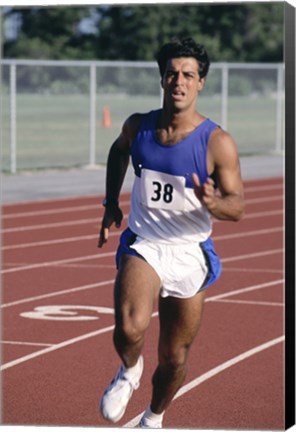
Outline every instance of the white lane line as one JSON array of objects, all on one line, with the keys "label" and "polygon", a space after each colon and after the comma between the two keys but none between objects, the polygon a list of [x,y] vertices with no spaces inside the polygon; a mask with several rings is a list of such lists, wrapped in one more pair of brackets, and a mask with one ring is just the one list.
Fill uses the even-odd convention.
[{"label": "white lane line", "polygon": [[15,208],[16,206],[25,208],[29,205],[44,204],[62,204],[66,203],[70,201],[79,201],[79,202],[91,199],[96,199],[100,200],[97,202],[102,202],[103,198],[104,197],[99,194],[89,194],[91,195],[84,194],[86,195],[67,196],[55,198],[42,199],[23,201],[14,202],[5,204],[5,207],[9,209],[10,208]]},{"label": "white lane line", "polygon": [[252,291],[259,289],[262,289],[270,287],[284,283],[284,279],[279,279],[277,280],[251,286],[231,291],[214,296],[209,297],[205,300],[208,301],[215,301],[228,297]]},{"label": "white lane line", "polygon": [[[98,211],[102,208],[99,202],[96,204],[82,205],[74,206],[70,206],[66,207],[43,210],[28,211],[17,213],[6,213],[1,217],[4,219],[12,219],[26,217],[30,217],[47,215],[58,214],[62,214],[70,212],[72,213],[74,212],[94,210],[98,210]],[[127,201],[121,201],[119,205],[123,206],[127,205],[131,202]]]},{"label": "white lane line", "polygon": [[[114,329],[114,325],[108,327],[68,340],[44,349],[25,356],[12,361],[3,365],[0,370],[4,370],[22,363],[31,359],[47,353],[64,347],[81,341],[100,334],[105,333]],[[232,291],[219,295],[206,298],[205,302],[214,301],[223,298],[242,293],[251,291],[257,289],[267,288],[280,283],[284,280],[277,280],[279,281],[274,281],[263,284],[253,286],[244,288],[237,290]],[[37,296],[43,298],[47,297],[51,297],[55,295],[60,295],[60,293],[51,293],[47,295]],[[25,303],[33,300],[31,299],[25,299],[22,301],[14,302],[14,306],[16,304]],[[158,312],[153,312],[152,317],[158,316]],[[74,290],[79,291],[79,287],[71,290],[73,292]],[[87,289],[85,285],[84,289]],[[92,286],[93,289],[96,286]],[[37,299],[37,297],[33,299]]]},{"label": "white lane line", "polygon": [[71,268],[76,269],[80,268],[85,269],[98,269],[96,270],[103,269],[111,269],[115,270],[116,269],[116,265],[115,260],[113,264],[107,264],[103,263],[99,264],[100,263],[90,264],[89,263],[85,264],[78,263],[72,264],[63,264],[61,267],[65,268],[63,269]]},{"label": "white lane line", "polygon": [[[280,343],[284,342],[285,338],[283,335],[279,337],[264,343],[244,352],[213,368],[185,385],[178,391],[173,400],[175,400],[190,391],[194,389],[201,384],[220,373],[233,366],[259,353]],[[132,427],[136,426],[139,422],[144,412],[142,412],[127,423],[122,427]]]},{"label": "white lane line", "polygon": [[[17,267],[1,270],[0,274],[1,273],[8,273],[25,270],[29,270],[43,267],[59,265],[64,264],[71,262],[76,262],[85,260],[90,259],[101,258],[111,256],[114,252],[108,253],[101,253],[99,254],[80,257],[64,259],[64,260],[46,262],[27,265],[22,265]],[[248,232],[244,233],[243,232],[238,234],[231,234],[223,236],[214,236],[213,241],[226,239],[231,238],[249,236]],[[272,230],[276,231],[280,231],[282,228],[273,228]],[[263,232],[264,235],[269,233],[264,230],[259,230]],[[251,235],[256,235],[254,230]],[[119,235],[118,233],[115,234]]]},{"label": "white lane line", "polygon": [[4,229],[3,228],[2,233],[9,233],[20,232],[37,230],[41,229],[58,228],[62,227],[79,225],[86,224],[91,224],[95,223],[99,226],[100,219],[98,216],[97,218],[77,219],[72,221],[68,221],[51,223],[45,223],[45,224],[22,226]]},{"label": "white lane line", "polygon": [[[98,254],[66,259],[62,260],[46,262],[27,265],[1,270],[0,274],[12,273],[20,271],[23,271],[52,266],[61,266],[65,264],[83,261],[87,260],[98,259],[107,257],[111,256],[115,256],[115,252],[102,253]],[[240,260],[250,259],[258,257],[270,255],[278,253],[281,253],[285,250],[281,249],[277,249],[266,251],[240,255],[235,256],[221,259],[222,263]]]},{"label": "white lane line", "polygon": [[[69,207],[56,208],[44,210],[39,210],[31,211],[16,213],[6,213],[2,215],[2,219],[13,219],[29,217],[53,215],[54,214],[61,214],[77,212],[95,210],[101,210],[102,208],[99,203],[97,204],[81,205]],[[277,200],[283,199],[284,195],[275,195],[277,196],[265,197],[253,198],[249,198],[245,200],[246,204],[251,204],[255,203],[268,202],[279,201]],[[128,200],[124,200],[120,202],[120,207],[128,206],[131,202]]]},{"label": "white lane line", "polygon": [[216,299],[216,302],[225,303],[243,304],[250,305],[266,306],[270,306],[283,307],[284,305],[284,303],[276,302],[258,301],[239,300],[229,299]]},{"label": "white lane line", "polygon": [[[37,351],[22,357],[6,363],[1,366],[0,370],[5,370],[20,364],[38,357],[60,349],[65,347],[85,340],[105,333],[113,330],[115,325],[110,325],[112,326],[107,327],[88,333],[79,336],[62,342],[48,347],[44,349]],[[156,312],[152,314],[152,318],[159,314]]]},{"label": "white lane line", "polygon": [[[55,239],[51,240],[35,242],[20,244],[10,245],[2,247],[2,250],[10,250],[31,247],[47,246],[51,245],[62,244],[70,242],[83,241],[88,241],[98,239],[99,233],[97,234],[71,237]],[[284,227],[280,226],[281,227],[273,227],[268,229],[256,230],[238,233],[218,236],[214,236],[213,240],[217,241],[218,240],[222,240],[226,238],[247,237],[247,236],[262,235],[283,231]],[[118,236],[122,233],[117,231],[113,231],[109,233],[109,237],[114,237]]]},{"label": "white lane line", "polygon": [[[2,229],[1,231],[3,234],[7,233],[11,233],[29,231],[39,230],[53,228],[57,228],[71,226],[86,224],[95,224],[99,226],[102,218],[98,216],[97,218],[78,219],[70,221],[56,222],[36,225],[36,224],[32,225],[22,226]],[[246,213],[243,219],[247,219],[261,217],[266,217],[274,215],[283,214],[283,209],[275,210],[262,212]],[[214,223],[221,223],[221,222],[225,223],[225,221],[215,220]],[[128,216],[126,213],[123,217],[124,221]]]},{"label": "white lane line", "polygon": [[249,259],[266,256],[271,255],[278,253],[283,253],[284,251],[284,249],[282,248],[278,248],[280,249],[277,249],[266,251],[248,254],[245,254],[232,257],[225,258],[221,259],[222,264],[223,263],[241,260]]},{"label": "white lane line", "polygon": [[37,300],[41,300],[45,299],[62,295],[65,295],[86,290],[91,289],[97,288],[103,286],[110,285],[114,283],[114,279],[103,281],[96,283],[90,284],[76,287],[55,292],[52,292],[40,295],[18,300],[4,304],[0,305],[0,308],[6,308],[19,305],[22,304],[32,302]]},{"label": "white lane line", "polygon": [[[94,289],[103,286],[110,285],[114,283],[114,279],[103,281],[97,283],[75,287],[55,292],[46,293],[41,295],[26,298],[0,305],[0,308],[6,308],[20,305],[21,304],[29,303],[34,301],[41,300],[62,295],[65,295],[73,293],[90,289]],[[246,287],[239,290],[231,291],[215,296],[213,300],[216,300],[234,295],[239,294],[257,289],[265,288],[283,283],[284,279],[279,279],[274,281],[268,282],[264,284],[256,285],[250,287]],[[209,297],[205,301],[210,301],[214,297]]]},{"label": "white lane line", "polygon": [[276,196],[269,197],[265,197],[253,198],[245,199],[245,203],[246,205],[260,203],[264,203],[277,201],[282,200],[284,199],[284,195],[274,195]]},{"label": "white lane line", "polygon": [[[247,211],[242,220],[240,223],[247,219],[266,218],[273,216],[281,216],[283,217],[284,213],[284,209],[280,209],[278,210],[264,211],[248,213]],[[221,224],[230,223],[224,220],[213,219],[213,223],[214,225],[223,223]],[[282,220],[284,222],[283,218]]]},{"label": "white lane line", "polygon": [[95,331],[73,338],[62,342],[32,353],[4,364],[1,366],[0,370],[5,370],[40,356],[57,350],[76,343],[87,339],[107,332],[113,330],[114,326],[114,325],[106,327],[102,329]]},{"label": "white lane line", "polygon": [[[263,217],[267,217],[279,215],[283,215],[284,210],[282,209],[278,209],[280,210],[264,211],[257,212],[251,213],[246,213],[243,217],[242,221],[246,219],[250,219]],[[225,223],[225,221],[216,220],[218,221],[215,223]]]},{"label": "white lane line", "polygon": [[17,213],[7,213],[3,215],[3,219],[13,219],[17,218],[30,217],[47,215],[58,214],[77,211],[86,211],[96,209],[100,209],[99,204],[91,204],[87,205],[81,205],[70,207],[72,206],[42,210],[28,211]]},{"label": "white lane line", "polygon": [[83,261],[87,260],[98,259],[116,255],[115,254],[114,250],[113,252],[102,253],[98,253],[93,255],[81,256],[83,257],[70,258],[62,260],[52,261],[33,264],[21,266],[19,267],[15,267],[8,269],[1,270],[1,274],[7,273],[20,272],[18,271],[30,270],[38,268],[42,268],[52,266],[59,266],[65,264]]},{"label": "white lane line", "polygon": [[261,268],[250,268],[232,267],[228,267],[224,266],[223,268],[223,272],[235,272],[256,273],[254,272],[263,273],[263,272],[266,273],[282,274],[284,270],[283,269],[279,269]]},{"label": "white lane line", "polygon": [[[8,250],[26,248],[32,247],[47,246],[52,245],[61,244],[78,241],[87,241],[97,239],[99,238],[99,233],[96,234],[88,235],[71,237],[55,239],[51,240],[47,240],[36,242],[27,243],[21,244],[10,245],[2,247],[2,250]],[[109,236],[112,234],[119,234],[115,233],[110,233]]]},{"label": "white lane line", "polygon": [[[95,269],[104,268],[110,268],[114,269],[115,267],[115,261],[114,264],[108,264],[108,265],[103,263],[99,264],[98,263],[92,264],[88,263],[84,264],[78,263],[77,262],[72,264],[70,263],[62,263],[61,265],[57,265],[54,267],[73,268],[77,268],[75,269],[82,268],[86,268],[91,269],[91,268]],[[29,265],[25,262],[22,263],[18,262],[6,262],[5,265],[7,268],[12,267],[17,268],[21,266],[25,266]]]},{"label": "white lane line", "polygon": [[243,232],[238,233],[215,236],[213,238],[214,241],[218,241],[228,239],[232,239],[236,238],[254,236],[261,235],[265,235],[278,232],[282,232],[284,228],[281,226],[279,227],[276,227],[267,229],[255,230]]},{"label": "white lane line", "polygon": [[183,395],[203,382],[230,367],[262,351],[280,343],[284,342],[285,336],[283,335],[279,337],[257,346],[240,354],[212,369],[189,383],[181,388],[176,395],[175,399]]},{"label": "white lane line", "polygon": [[39,343],[33,342],[15,341],[8,341],[4,340],[0,342],[2,343],[0,344],[5,344],[27,346],[44,346],[48,347],[53,346],[53,344]]},{"label": "white lane line", "polygon": [[280,183],[270,185],[254,186],[246,186],[244,189],[244,191],[248,193],[250,192],[254,192],[263,191],[280,189],[283,190],[284,188],[284,182],[280,182]]},{"label": "white lane line", "polygon": [[[41,210],[31,211],[26,211],[19,213],[14,212],[6,213],[2,216],[4,219],[31,216],[35,216],[68,212],[89,210],[96,209],[100,209],[102,199],[100,195],[96,197],[87,197],[90,198],[97,199],[98,203],[96,204],[92,204],[78,205],[62,207],[54,209]],[[263,191],[273,190],[273,191],[281,189],[282,191],[284,188],[284,183],[278,183],[280,184],[259,186],[258,187],[250,186],[251,187],[246,186],[244,189],[245,193]],[[119,202],[121,206],[130,204],[130,200],[123,200]],[[8,208],[14,206],[19,203],[14,203],[10,204],[6,204],[5,207]],[[263,200],[273,199],[273,197],[264,197]],[[56,203],[56,200],[47,200],[44,202],[51,202]],[[72,198],[71,197],[61,200],[63,201],[72,200]],[[82,197],[74,197],[73,199],[79,200]],[[279,199],[283,197],[283,195],[278,195]],[[25,205],[28,204],[23,202],[19,204]],[[42,201],[38,201],[38,203],[42,203]],[[254,198],[259,200],[261,198]],[[32,205],[32,202],[28,203]],[[249,200],[253,198],[247,199]]]}]

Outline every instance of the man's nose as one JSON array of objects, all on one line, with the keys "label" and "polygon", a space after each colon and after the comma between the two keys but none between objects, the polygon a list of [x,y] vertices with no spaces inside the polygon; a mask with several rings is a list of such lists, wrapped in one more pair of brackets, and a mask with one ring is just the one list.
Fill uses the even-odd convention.
[{"label": "man's nose", "polygon": [[175,80],[176,84],[182,84],[184,76],[183,78],[183,76],[181,72],[179,72],[176,74],[176,78]]}]

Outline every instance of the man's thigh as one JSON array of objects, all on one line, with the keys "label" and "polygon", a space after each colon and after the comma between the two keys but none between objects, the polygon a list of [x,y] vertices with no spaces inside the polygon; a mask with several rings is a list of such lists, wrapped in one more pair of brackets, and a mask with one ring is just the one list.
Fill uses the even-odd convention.
[{"label": "man's thigh", "polygon": [[114,295],[115,313],[117,324],[123,320],[133,320],[142,326],[147,326],[150,320],[153,309],[154,301],[158,296],[160,289],[160,279],[155,271],[146,261],[141,258],[125,254],[123,254],[120,259],[119,267],[115,283]]}]

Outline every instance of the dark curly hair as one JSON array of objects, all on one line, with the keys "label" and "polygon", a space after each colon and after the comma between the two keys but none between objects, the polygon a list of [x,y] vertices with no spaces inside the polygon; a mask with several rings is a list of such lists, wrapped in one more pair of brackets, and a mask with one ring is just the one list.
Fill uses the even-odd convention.
[{"label": "dark curly hair", "polygon": [[170,42],[162,46],[156,57],[161,77],[163,77],[166,69],[167,61],[173,58],[188,57],[192,57],[196,59],[199,65],[199,72],[200,78],[204,78],[207,74],[210,66],[210,61],[207,53],[205,49],[202,45],[198,44],[190,37],[182,40],[177,38],[173,38]]}]

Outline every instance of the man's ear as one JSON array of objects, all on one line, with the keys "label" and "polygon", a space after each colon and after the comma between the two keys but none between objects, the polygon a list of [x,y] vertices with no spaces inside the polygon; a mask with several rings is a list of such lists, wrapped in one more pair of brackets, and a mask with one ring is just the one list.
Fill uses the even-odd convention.
[{"label": "man's ear", "polygon": [[200,78],[198,84],[198,90],[199,92],[202,91],[205,83],[205,78]]}]

